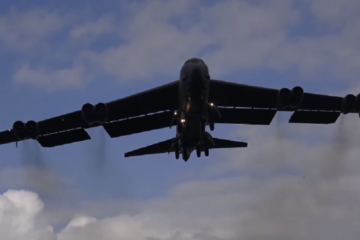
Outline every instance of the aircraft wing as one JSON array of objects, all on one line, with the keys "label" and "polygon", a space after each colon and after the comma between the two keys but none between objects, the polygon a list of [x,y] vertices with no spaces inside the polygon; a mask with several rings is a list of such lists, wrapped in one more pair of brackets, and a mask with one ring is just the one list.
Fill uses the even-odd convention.
[{"label": "aircraft wing", "polygon": [[[261,117],[256,115],[267,111],[271,112],[282,111],[295,111],[289,121],[290,123],[296,123],[329,124],[335,122],[339,116],[342,109],[343,97],[323,95],[320,94],[304,93],[302,103],[295,109],[278,109],[278,103],[277,101],[279,89],[274,89],[240,84],[218,80],[210,79],[210,86],[209,101],[214,103],[220,109],[226,109],[226,117],[223,123],[244,123],[244,120],[239,120],[239,114],[244,116],[241,111],[248,111],[251,116],[245,122],[245,124],[260,124],[256,122],[261,121]],[[269,113],[262,117],[264,124],[270,124],[273,116]],[[353,109],[348,112],[357,113],[357,111]],[[221,119],[218,119],[219,123],[221,123]],[[258,111],[256,113],[251,111]]]},{"label": "aircraft wing", "polygon": [[[108,111],[108,115],[107,122],[102,125],[111,137],[126,135],[170,126],[171,116],[170,111],[178,109],[178,80],[167,84],[114,101],[106,103]],[[85,122],[82,115],[81,110],[51,118],[38,122],[39,134],[38,142],[44,147],[51,147],[90,139],[90,137],[84,129],[100,126],[103,124],[96,124],[90,125]],[[0,132],[0,145],[19,141],[12,129]]]},{"label": "aircraft wing", "polygon": [[[241,84],[211,79],[210,82],[210,92],[209,101],[214,102],[217,106],[232,107],[266,108],[267,109],[271,108],[278,109],[277,101],[278,89],[274,89]],[[331,96],[318,94],[304,93],[304,98],[301,104],[297,109],[306,110],[341,111],[343,97]]]}]

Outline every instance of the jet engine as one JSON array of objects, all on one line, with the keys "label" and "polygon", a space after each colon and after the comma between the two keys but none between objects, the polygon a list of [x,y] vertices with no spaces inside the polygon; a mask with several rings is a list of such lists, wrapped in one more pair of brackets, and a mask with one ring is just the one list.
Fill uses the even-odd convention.
[{"label": "jet engine", "polygon": [[29,121],[26,123],[25,123],[21,121],[16,121],[13,125],[13,130],[14,134],[18,139],[19,140],[32,139],[37,140],[39,136],[39,128],[37,122],[33,121]]},{"label": "jet engine", "polygon": [[26,137],[26,133],[25,124],[21,121],[16,121],[13,125],[13,132],[16,138],[17,136],[18,140],[24,140]]},{"label": "jet engine", "polygon": [[301,103],[303,99],[304,92],[302,88],[298,86],[296,86],[291,90],[287,88],[283,88],[279,90],[277,99],[278,103],[278,108],[281,109],[288,108],[286,107],[294,108],[298,107]]},{"label": "jet engine", "polygon": [[291,98],[290,103],[291,101],[291,107],[293,108],[297,108],[301,103],[302,102],[304,93],[303,88],[299,87],[301,86],[297,86],[293,88],[291,92]]},{"label": "jet engine", "polygon": [[29,121],[25,124],[25,128],[27,132],[27,138],[31,138],[32,139],[37,140],[39,136],[39,128],[37,122],[33,121]]},{"label": "jet engine", "polygon": [[287,88],[283,88],[279,90],[277,100],[278,104],[278,108],[281,109],[282,109],[290,105],[291,95],[291,91]]},{"label": "jet engine", "polygon": [[107,121],[108,113],[107,105],[103,103],[99,103],[95,105],[95,106],[89,103],[87,103],[83,105],[82,110],[82,115],[85,121],[90,125],[94,124],[95,123],[103,124],[104,123]]},{"label": "jet engine", "polygon": [[341,112],[344,114],[348,114],[350,111],[355,110],[357,104],[358,105],[359,105],[359,101],[360,99],[358,99],[360,94],[356,97],[352,94],[347,94],[343,99],[342,103],[342,107]]}]

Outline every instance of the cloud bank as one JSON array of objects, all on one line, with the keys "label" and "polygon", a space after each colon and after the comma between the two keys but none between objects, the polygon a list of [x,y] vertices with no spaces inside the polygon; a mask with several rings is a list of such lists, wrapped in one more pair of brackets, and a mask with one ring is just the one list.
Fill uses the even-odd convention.
[{"label": "cloud bank", "polygon": [[[244,70],[267,69],[281,73],[292,71],[306,79],[318,80],[323,82],[329,80],[353,84],[359,74],[360,55],[359,40],[360,17],[358,13],[359,4],[349,1],[332,0],[331,4],[327,1],[287,1],[283,0],[267,1],[219,1],[210,5],[200,1],[184,1],[178,2],[158,0],[135,3],[124,2],[114,11],[98,16],[81,13],[77,15],[70,13],[65,14],[44,9],[31,9],[24,11],[11,11],[0,18],[0,44],[15,50],[25,50],[13,78],[15,82],[53,91],[80,87],[92,80],[110,77],[120,82],[151,79],[150,76],[158,76],[177,77],[182,62],[191,57],[202,57],[209,64],[212,75],[217,78]],[[64,63],[70,67],[63,68]]]},{"label": "cloud bank", "polygon": [[[216,161],[207,168],[196,172],[197,178],[185,181],[172,187],[166,195],[137,203],[142,206],[132,213],[120,207],[121,203],[113,208],[113,215],[104,218],[90,214],[90,208],[105,208],[104,203],[99,203],[73,212],[72,219],[58,232],[51,231],[51,226],[44,224],[43,205],[35,193],[20,191],[9,191],[3,194],[0,199],[6,199],[7,203],[2,208],[0,215],[0,229],[4,229],[20,239],[30,236],[37,236],[31,239],[46,239],[41,237],[64,239],[136,239],[181,240],[224,239],[228,240],[247,239],[255,240],[270,239],[292,239],[296,240],[313,239],[357,239],[359,234],[360,212],[358,205],[360,198],[360,163],[357,157],[359,153],[356,144],[359,138],[354,131],[358,119],[347,118],[332,126],[311,126],[301,125],[293,130],[292,124],[269,127],[240,127],[236,136],[247,139],[250,148],[230,151],[222,155],[213,150],[211,154],[217,156]],[[302,139],[312,139],[311,143]],[[282,136],[281,131],[288,134]],[[52,217],[47,212],[46,217]],[[299,138],[294,139],[295,133]]]}]

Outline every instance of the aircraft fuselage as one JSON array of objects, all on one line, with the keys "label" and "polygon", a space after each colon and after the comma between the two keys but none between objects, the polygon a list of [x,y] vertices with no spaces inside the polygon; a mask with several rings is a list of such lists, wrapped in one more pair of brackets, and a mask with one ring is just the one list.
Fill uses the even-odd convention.
[{"label": "aircraft fuselage", "polygon": [[194,58],[187,60],[181,70],[179,84],[179,111],[176,113],[179,114],[179,120],[177,126],[177,134],[179,150],[182,154],[182,158],[186,161],[189,159],[191,152],[201,146],[205,130],[205,125],[207,120],[208,114],[209,78],[210,80],[208,68],[201,59]]}]

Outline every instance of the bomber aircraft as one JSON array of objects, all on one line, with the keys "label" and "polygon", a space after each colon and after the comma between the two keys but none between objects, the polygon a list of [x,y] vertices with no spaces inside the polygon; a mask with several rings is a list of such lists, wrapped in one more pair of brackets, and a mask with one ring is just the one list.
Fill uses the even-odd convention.
[{"label": "bomber aircraft", "polygon": [[0,144],[22,141],[28,139],[37,140],[42,147],[52,147],[91,139],[85,129],[102,126],[111,138],[113,138],[168,127],[176,126],[176,134],[174,138],[132,151],[125,153],[125,157],[174,152],[177,160],[181,154],[185,163],[189,158],[191,153],[195,150],[199,158],[203,151],[205,156],[209,156],[209,149],[232,148],[246,147],[248,143],[214,138],[206,130],[207,125],[212,132],[217,124],[237,124],[270,125],[277,111],[293,111],[289,123],[328,124],[335,123],[340,114],[355,113],[360,113],[360,94],[356,96],[351,94],[342,97],[305,93],[301,87],[297,86],[291,89],[285,88],[279,90],[210,79],[208,67],[202,59],[192,57],[183,64],[179,80],[142,92],[110,102],[93,105],[89,103],[84,104],[80,110],[37,122],[32,120],[25,123],[21,121],[15,121],[11,129],[0,132]]}]

